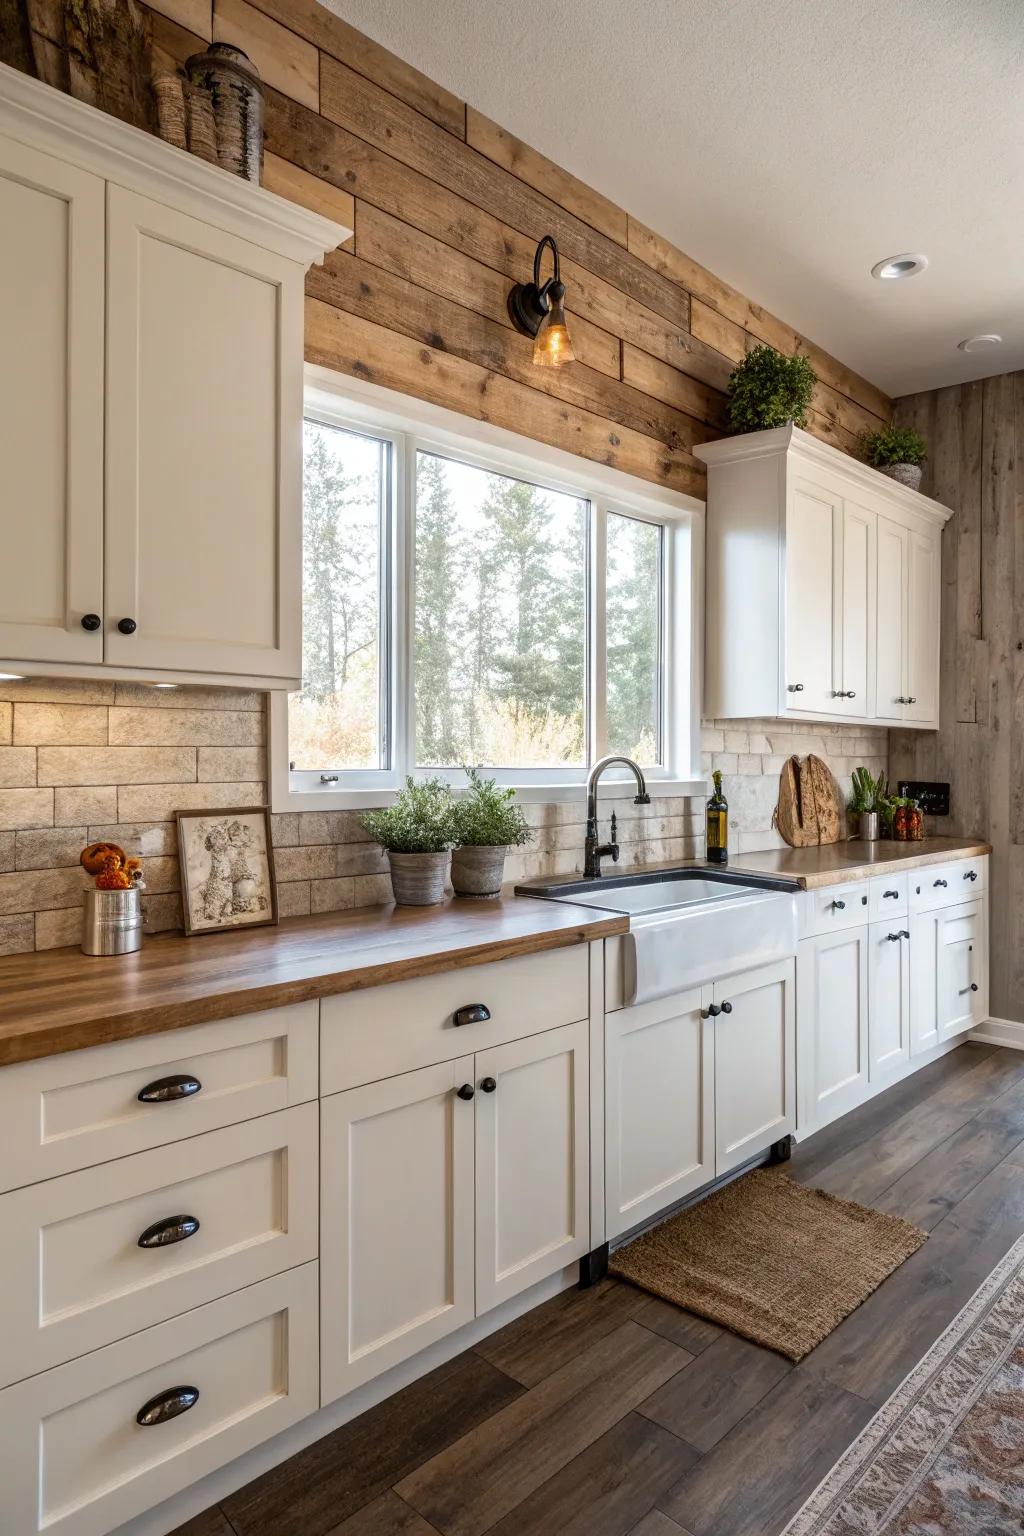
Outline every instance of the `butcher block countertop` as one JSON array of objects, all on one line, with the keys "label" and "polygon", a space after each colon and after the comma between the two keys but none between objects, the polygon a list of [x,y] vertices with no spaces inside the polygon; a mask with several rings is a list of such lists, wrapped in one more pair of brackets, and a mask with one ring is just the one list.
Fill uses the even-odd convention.
[{"label": "butcher block countertop", "polygon": [[734,873],[793,879],[804,890],[861,880],[873,875],[900,872],[957,859],[984,855],[991,852],[991,845],[981,840],[946,837],[931,837],[915,842],[849,840],[829,845],[763,851],[740,854],[730,858],[728,868]]},{"label": "butcher block countertop", "polygon": [[519,955],[562,947],[627,932],[628,920],[622,915],[508,895],[496,901],[453,900],[432,908],[379,906],[310,918],[284,920],[279,926],[221,935],[150,937],[138,953],[112,958],[89,957],[69,948],[0,958],[0,1066],[95,1045]]}]

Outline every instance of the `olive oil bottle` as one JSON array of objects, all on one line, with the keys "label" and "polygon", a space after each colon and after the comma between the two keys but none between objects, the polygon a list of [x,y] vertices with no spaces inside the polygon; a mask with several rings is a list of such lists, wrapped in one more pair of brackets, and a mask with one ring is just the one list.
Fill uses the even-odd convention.
[{"label": "olive oil bottle", "polygon": [[706,858],[708,862],[722,864],[728,863],[728,805],[722,791],[722,774],[720,770],[715,770],[712,775],[715,791],[706,804]]}]

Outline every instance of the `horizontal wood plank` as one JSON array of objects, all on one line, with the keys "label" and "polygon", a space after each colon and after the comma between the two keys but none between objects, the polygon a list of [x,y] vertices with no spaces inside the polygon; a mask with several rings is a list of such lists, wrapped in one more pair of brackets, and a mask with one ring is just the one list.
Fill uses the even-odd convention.
[{"label": "horizontal wood plank", "polygon": [[243,50],[257,67],[264,81],[315,111],[319,104],[319,54],[316,48],[245,0],[214,0],[213,21],[213,40],[232,43]]},{"label": "horizontal wood plank", "polygon": [[726,422],[726,401],[723,391],[709,386],[627,343],[623,347],[622,365],[623,380],[647,394],[659,399],[720,430],[724,430]]},{"label": "horizontal wood plank", "polygon": [[[355,200],[351,195],[330,183],[312,175],[286,160],[267,151],[264,156],[262,184],[270,191],[308,208],[353,230],[355,225]],[[351,245],[353,241],[351,235],[345,246]]]}]

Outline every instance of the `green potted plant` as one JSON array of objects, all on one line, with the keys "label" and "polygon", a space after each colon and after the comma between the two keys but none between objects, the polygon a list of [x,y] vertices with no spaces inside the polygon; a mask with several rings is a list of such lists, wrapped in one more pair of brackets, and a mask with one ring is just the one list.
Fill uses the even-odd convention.
[{"label": "green potted plant", "polygon": [[875,778],[865,766],[854,768],[852,776],[852,796],[848,809],[858,819],[858,836],[864,840],[873,841],[878,839],[880,814],[887,795],[886,774],[882,774]]},{"label": "green potted plant", "polygon": [[452,850],[457,842],[454,798],[448,785],[437,777],[418,782],[409,777],[392,805],[369,813],[363,819],[364,830],[387,852],[395,903],[407,905],[432,905],[443,900]]},{"label": "green potted plant", "polygon": [[728,411],[731,431],[736,434],[776,428],[791,423],[803,427],[817,378],[809,362],[804,356],[786,357],[768,345],[759,344],[733,370],[728,383]]},{"label": "green potted plant", "polygon": [[455,895],[471,897],[497,897],[501,890],[506,856],[509,848],[523,846],[534,836],[513,789],[499,786],[494,779],[483,779],[476,768],[466,767],[468,789],[455,805],[455,826],[458,844],[452,856],[451,877]]},{"label": "green potted plant", "polygon": [[918,432],[910,428],[889,427],[863,435],[862,444],[867,462],[883,474],[916,491],[921,483],[923,463],[927,456],[927,441]]}]

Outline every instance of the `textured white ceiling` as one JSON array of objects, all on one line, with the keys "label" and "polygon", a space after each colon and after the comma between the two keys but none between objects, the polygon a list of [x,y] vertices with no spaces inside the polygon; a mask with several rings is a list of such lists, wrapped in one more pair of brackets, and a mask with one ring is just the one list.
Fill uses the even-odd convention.
[{"label": "textured white ceiling", "polygon": [[[325,0],[329,7],[619,204],[719,275],[890,392],[898,394],[1024,367],[1024,0]],[[929,271],[905,282],[881,283],[869,276],[878,259],[902,251],[925,252]],[[1001,332],[1004,346],[973,357],[956,351],[959,339],[981,332]]]}]

